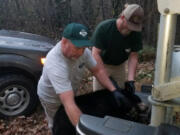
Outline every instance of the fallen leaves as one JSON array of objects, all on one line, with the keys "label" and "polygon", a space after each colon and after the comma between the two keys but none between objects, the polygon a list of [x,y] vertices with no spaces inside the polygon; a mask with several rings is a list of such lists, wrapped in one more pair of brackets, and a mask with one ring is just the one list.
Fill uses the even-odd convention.
[{"label": "fallen leaves", "polygon": [[41,107],[40,109],[40,106],[36,113],[29,117],[21,116],[14,118],[13,118],[6,120],[0,120],[0,134],[3,135],[50,135],[50,132],[48,128],[47,122],[46,122],[44,113]]}]

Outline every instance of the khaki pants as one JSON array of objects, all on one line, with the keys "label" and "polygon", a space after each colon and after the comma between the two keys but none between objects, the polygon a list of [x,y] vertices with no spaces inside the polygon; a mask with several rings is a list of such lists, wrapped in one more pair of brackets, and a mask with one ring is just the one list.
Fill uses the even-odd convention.
[{"label": "khaki pants", "polygon": [[44,109],[46,116],[46,118],[48,122],[48,126],[52,132],[53,123],[53,119],[55,115],[55,114],[57,111],[60,105],[59,103],[55,104],[57,103],[51,103],[47,102],[40,98],[39,98],[42,105]]},{"label": "khaki pants", "polygon": [[[124,88],[124,83],[126,79],[126,69],[125,71],[126,67],[126,62],[123,63],[123,64],[116,66],[112,65],[108,65],[104,64],[104,66],[109,76],[111,76],[118,84],[121,88]],[[100,85],[98,81],[94,76],[93,79],[93,91],[96,91],[102,89],[104,88],[102,87],[101,84]]]}]

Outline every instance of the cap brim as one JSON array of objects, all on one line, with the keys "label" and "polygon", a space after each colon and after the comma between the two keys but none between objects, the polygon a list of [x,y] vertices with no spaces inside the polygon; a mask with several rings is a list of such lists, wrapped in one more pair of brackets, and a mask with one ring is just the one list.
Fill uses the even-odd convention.
[{"label": "cap brim", "polygon": [[141,32],[142,30],[142,24],[135,24],[128,21],[127,20],[127,25],[129,30],[134,31]]},{"label": "cap brim", "polygon": [[77,47],[90,47],[94,45],[88,40],[71,40],[72,43]]}]

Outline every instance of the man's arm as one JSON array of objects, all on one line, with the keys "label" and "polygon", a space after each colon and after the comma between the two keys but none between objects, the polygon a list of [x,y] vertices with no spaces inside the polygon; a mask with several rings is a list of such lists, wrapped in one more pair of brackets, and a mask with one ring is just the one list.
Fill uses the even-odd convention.
[{"label": "man's arm", "polygon": [[69,90],[69,91],[61,93],[60,95],[59,93],[59,97],[65,109],[67,115],[73,125],[76,126],[78,124],[80,117],[80,116],[82,113],[81,111],[76,104],[74,98],[74,92],[71,90]]},{"label": "man's arm", "polygon": [[100,66],[101,69],[102,67],[104,71],[105,70],[103,61],[102,60],[100,56],[101,51],[102,50],[95,47],[93,47],[92,50],[92,55],[95,59],[99,67]]},{"label": "man's arm", "polygon": [[100,56],[100,54],[101,50],[95,47],[93,47],[92,52],[93,57],[94,57],[97,62],[97,65],[94,67],[90,69],[90,70],[102,85],[106,88],[111,91],[114,91],[116,89],[110,80],[108,75],[104,67],[103,62]]},{"label": "man's arm", "polygon": [[138,53],[136,52],[131,52],[128,60],[128,81],[130,81],[134,80],[136,72],[136,68],[138,63]]}]

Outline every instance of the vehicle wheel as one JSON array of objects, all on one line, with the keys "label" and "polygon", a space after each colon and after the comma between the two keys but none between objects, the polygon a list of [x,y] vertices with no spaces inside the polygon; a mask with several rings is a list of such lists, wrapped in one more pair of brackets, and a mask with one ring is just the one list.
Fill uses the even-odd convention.
[{"label": "vehicle wheel", "polygon": [[32,80],[28,79],[27,77],[20,75],[12,74],[14,75],[5,75],[0,77],[0,116],[6,117],[10,117],[22,115],[28,115],[32,113],[35,109],[37,105],[38,101],[38,98],[36,92],[36,87]]}]

